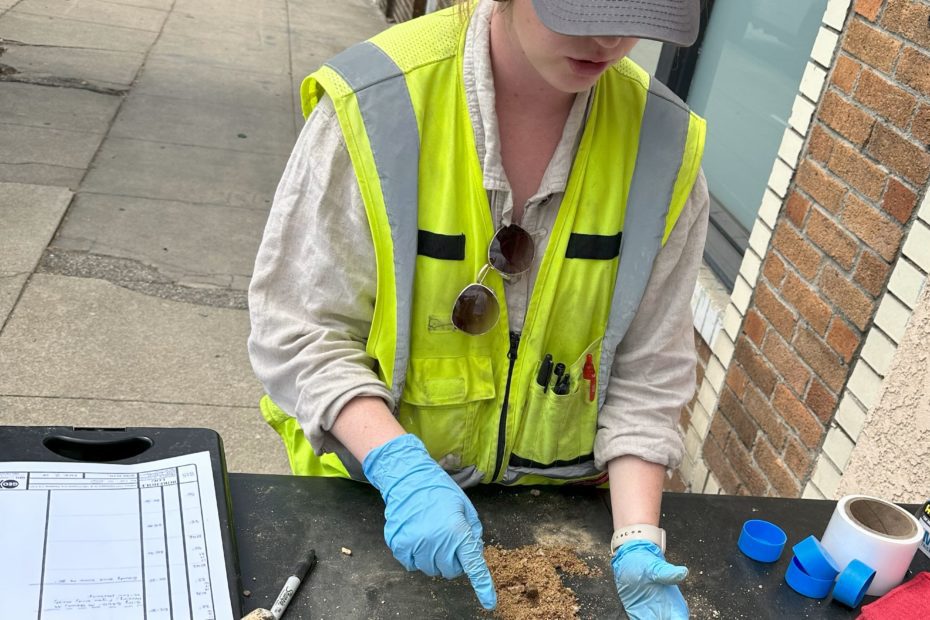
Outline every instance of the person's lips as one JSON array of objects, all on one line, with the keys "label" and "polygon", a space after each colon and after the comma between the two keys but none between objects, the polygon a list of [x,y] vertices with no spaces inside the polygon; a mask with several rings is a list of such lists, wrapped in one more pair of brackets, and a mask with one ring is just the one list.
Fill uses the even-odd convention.
[{"label": "person's lips", "polygon": [[594,61],[572,58],[568,58],[569,62],[574,72],[584,76],[595,76],[600,74],[610,66],[610,61]]}]

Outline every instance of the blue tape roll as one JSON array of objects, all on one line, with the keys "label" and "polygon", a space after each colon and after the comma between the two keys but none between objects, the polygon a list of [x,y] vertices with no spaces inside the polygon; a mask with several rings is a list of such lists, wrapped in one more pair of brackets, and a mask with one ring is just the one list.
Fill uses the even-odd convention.
[{"label": "blue tape roll", "polygon": [[851,608],[855,608],[860,604],[876,573],[874,569],[862,562],[854,558],[840,574],[833,591],[833,599]]},{"label": "blue tape roll", "polygon": [[774,524],[763,520],[748,520],[743,525],[738,542],[738,547],[744,554],[753,559],[762,562],[774,562],[778,560],[787,541],[787,537],[783,530]]},{"label": "blue tape roll", "polygon": [[833,581],[840,572],[836,562],[815,536],[810,536],[793,546],[794,554],[805,573],[814,578]]},{"label": "blue tape roll", "polygon": [[834,580],[818,579],[807,574],[798,561],[797,557],[793,557],[785,575],[785,579],[789,586],[797,592],[805,596],[816,599],[823,599],[829,594],[834,582]]}]

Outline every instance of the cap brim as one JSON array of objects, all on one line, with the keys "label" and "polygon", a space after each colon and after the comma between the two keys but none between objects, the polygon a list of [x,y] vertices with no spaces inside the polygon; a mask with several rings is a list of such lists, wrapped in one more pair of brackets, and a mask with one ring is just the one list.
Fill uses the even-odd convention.
[{"label": "cap brim", "polygon": [[620,36],[644,38],[667,42],[682,46],[691,46],[697,39],[700,21],[700,0],[574,0],[570,2],[563,0],[533,0],[534,7],[541,22],[549,29],[560,34],[576,36]]}]

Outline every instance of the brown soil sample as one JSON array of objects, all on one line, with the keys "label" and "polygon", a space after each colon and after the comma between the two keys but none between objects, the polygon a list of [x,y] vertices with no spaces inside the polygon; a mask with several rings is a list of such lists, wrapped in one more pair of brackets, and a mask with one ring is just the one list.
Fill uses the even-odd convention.
[{"label": "brown soil sample", "polygon": [[498,595],[498,604],[495,614],[503,620],[574,620],[578,618],[579,603],[573,591],[562,584],[559,572],[571,575],[593,576],[601,573],[598,569],[589,567],[569,546],[549,546],[531,545],[514,549],[503,549],[493,546],[485,548],[485,557],[493,577]]}]

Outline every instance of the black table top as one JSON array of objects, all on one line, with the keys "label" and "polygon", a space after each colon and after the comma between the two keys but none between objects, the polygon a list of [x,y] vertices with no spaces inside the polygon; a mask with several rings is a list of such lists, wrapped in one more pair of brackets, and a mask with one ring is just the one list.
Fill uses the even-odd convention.
[{"label": "black table top", "polygon": [[[383,502],[375,489],[349,480],[231,473],[229,477],[236,530],[242,588],[250,593],[243,600],[243,613],[259,607],[269,608],[306,547],[315,548],[319,562],[290,605],[283,620],[347,618],[487,618],[465,578],[449,581],[406,571],[392,556],[383,539]],[[668,534],[668,561],[685,565],[691,570],[681,589],[695,619],[855,618],[859,613],[827,600],[808,599],[796,593],[783,580],[791,555],[791,546],[811,534],[821,538],[836,502],[830,501],[665,493],[662,523]],[[540,487],[538,496],[529,489],[486,486],[467,491],[482,519],[486,544],[510,548],[536,543],[569,544],[589,565],[601,568],[600,577],[564,577],[579,599],[581,618],[624,618],[613,583],[608,547],[612,529],[606,493],[595,489]],[[736,548],[742,522],[756,517],[777,523],[788,535],[787,547],[778,562],[764,565],[747,558]],[[930,569],[930,559],[918,551],[909,574]],[[351,550],[351,556],[341,553],[343,547]]]}]

